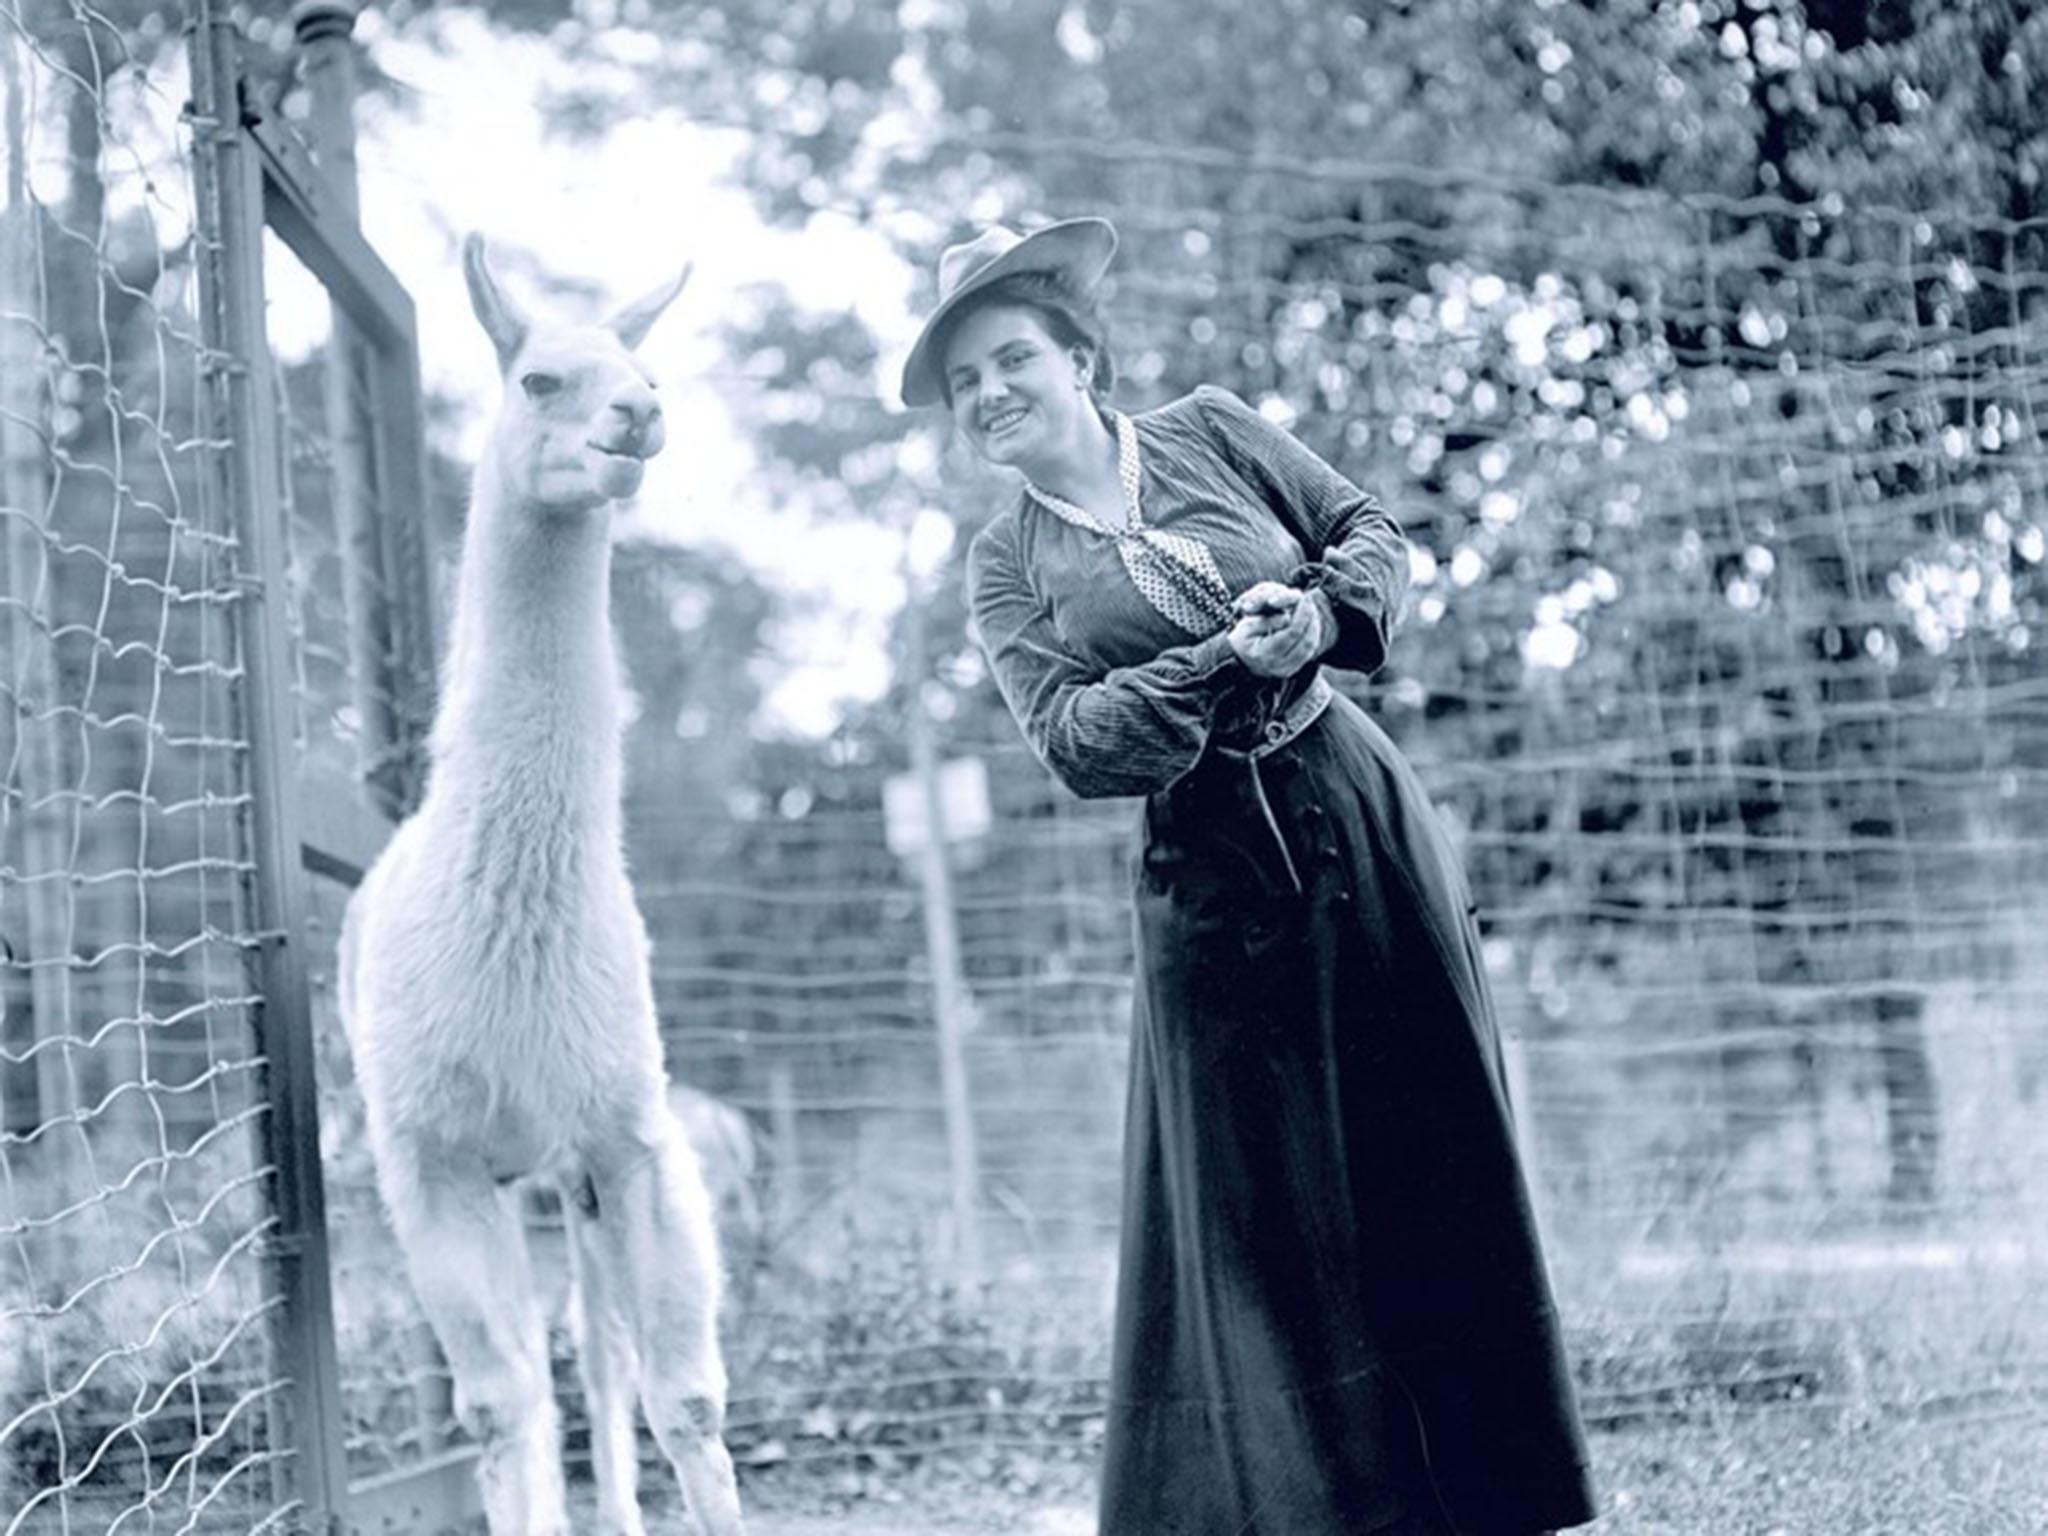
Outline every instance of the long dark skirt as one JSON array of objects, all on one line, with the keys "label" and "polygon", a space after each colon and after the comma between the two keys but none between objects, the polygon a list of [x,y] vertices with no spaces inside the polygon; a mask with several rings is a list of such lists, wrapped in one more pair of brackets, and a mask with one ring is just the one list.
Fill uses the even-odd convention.
[{"label": "long dark skirt", "polygon": [[1148,803],[1137,903],[1140,968],[1127,1127],[1122,1260],[1101,1510],[1101,1536],[1335,1536],[1394,1529],[1520,1535],[1593,1518],[1584,1448],[1533,1220],[1517,1162],[1495,1025],[1466,884],[1418,779],[1386,735],[1342,697],[1312,728],[1260,761],[1217,755]]}]

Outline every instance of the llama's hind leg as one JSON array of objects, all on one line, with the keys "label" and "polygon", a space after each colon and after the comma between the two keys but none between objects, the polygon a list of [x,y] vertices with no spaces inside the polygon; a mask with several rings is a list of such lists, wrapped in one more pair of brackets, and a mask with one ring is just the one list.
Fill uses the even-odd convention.
[{"label": "llama's hind leg", "polygon": [[597,1528],[602,1536],[645,1536],[637,1498],[637,1451],[634,1414],[638,1362],[626,1297],[614,1268],[618,1256],[607,1247],[595,1185],[581,1176],[565,1192],[564,1206],[569,1230],[572,1283],[572,1326],[589,1425],[597,1500]]},{"label": "llama's hind leg", "polygon": [[509,1196],[482,1171],[386,1167],[380,1169],[387,1201],[418,1299],[453,1373],[457,1416],[479,1446],[479,1479],[490,1536],[566,1536],[569,1530],[544,1322],[529,1274],[522,1224]]},{"label": "llama's hind leg", "polygon": [[699,1536],[744,1536],[732,1461],[722,1439],[727,1381],[716,1335],[719,1275],[715,1234],[701,1175],[681,1132],[663,1111],[648,1150],[592,1177],[597,1199],[596,1241],[611,1262],[634,1333],[641,1369],[641,1400],[654,1434],[675,1471],[685,1496],[687,1528]]}]

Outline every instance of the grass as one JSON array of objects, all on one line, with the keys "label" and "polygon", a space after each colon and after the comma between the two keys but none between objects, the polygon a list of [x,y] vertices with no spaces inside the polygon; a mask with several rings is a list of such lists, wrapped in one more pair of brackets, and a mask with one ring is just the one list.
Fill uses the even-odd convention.
[{"label": "grass", "polygon": [[[1603,1511],[1590,1536],[2038,1536],[2048,1529],[2048,1403],[1997,1416],[1909,1418],[1862,1424],[1793,1409],[1742,1413],[1722,1423],[1596,1433],[1591,1439]],[[751,1536],[1093,1536],[1091,1467],[1065,1466],[1025,1495],[977,1473],[974,1454],[963,1451],[903,1474],[877,1479],[850,1472],[805,1480],[751,1478],[745,1487]],[[646,1490],[655,1536],[682,1531],[660,1483],[651,1479]]]},{"label": "grass", "polygon": [[1760,1413],[1722,1425],[1596,1436],[1595,1449],[1603,1501],[1602,1536],[1925,1536],[2036,1536],[2048,1528],[2048,1458],[2042,1455],[2048,1405],[2033,1404],[2028,1411],[1996,1417],[1891,1420],[1870,1424],[1823,1424],[1794,1411]]},{"label": "grass", "polygon": [[[1555,1251],[1603,1499],[1599,1536],[2037,1536],[2048,1529],[2048,1313],[2038,1304],[2044,1255],[2027,1241],[2038,1207],[2009,1203],[1973,1222],[1775,1241],[1683,1223],[1664,1244],[1560,1241]],[[737,1391],[731,1432],[754,1536],[1090,1536],[1108,1327],[1099,1286],[1032,1275],[1005,1288],[959,1292],[926,1249],[885,1233],[850,1229],[836,1261],[815,1274],[792,1265],[764,1271],[728,1342]],[[70,1506],[73,1532],[103,1530],[132,1502],[142,1466],[169,1467],[195,1421],[218,1422],[225,1404],[207,1396],[274,1375],[256,1328],[232,1371],[132,1421],[172,1377],[247,1316],[245,1284],[200,1285],[251,1213],[238,1208],[173,1243],[159,1240],[175,1200],[155,1194],[53,1232],[32,1291],[0,1292],[0,1315],[31,1301],[57,1313],[27,1329],[0,1327],[0,1402],[26,1403],[72,1386],[57,1406],[20,1424],[0,1450],[16,1481],[0,1490],[0,1528],[21,1496],[50,1477],[59,1427],[70,1469],[107,1447]],[[371,1205],[348,1218],[339,1180],[329,1207],[338,1238],[337,1299],[355,1473],[373,1470],[370,1449],[403,1463],[420,1418],[410,1301]],[[644,1488],[656,1512],[673,1485],[649,1446]],[[572,1410],[567,1448],[572,1468],[588,1457]],[[254,1414],[228,1459],[263,1440]],[[95,1367],[114,1342],[152,1346]],[[32,1516],[24,1532],[59,1528],[51,1507]],[[248,1254],[226,1276],[254,1280]],[[576,1390],[563,1361],[565,1406]]]}]

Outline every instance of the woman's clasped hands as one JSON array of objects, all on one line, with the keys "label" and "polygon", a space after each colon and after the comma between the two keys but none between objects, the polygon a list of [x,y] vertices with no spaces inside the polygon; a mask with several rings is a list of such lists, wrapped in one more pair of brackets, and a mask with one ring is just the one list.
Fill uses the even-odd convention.
[{"label": "woman's clasped hands", "polygon": [[1275,581],[1262,581],[1247,589],[1235,601],[1236,620],[1228,634],[1229,643],[1248,669],[1259,676],[1290,677],[1323,653],[1334,638],[1325,602],[1310,592]]}]

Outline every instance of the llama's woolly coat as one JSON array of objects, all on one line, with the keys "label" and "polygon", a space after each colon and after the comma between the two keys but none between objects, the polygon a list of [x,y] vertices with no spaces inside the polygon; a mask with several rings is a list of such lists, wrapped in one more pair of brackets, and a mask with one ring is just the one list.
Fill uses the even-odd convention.
[{"label": "llama's woolly coat", "polygon": [[[410,1024],[405,1035],[361,1027],[352,1034],[358,1076],[364,1081],[373,1142],[402,1125],[414,1136],[493,1149],[495,1179],[554,1171],[565,1142],[600,1128],[652,1124],[661,1084],[661,1053],[645,972],[645,934],[620,872],[576,868],[582,854],[559,845],[572,834],[542,830],[530,839],[509,827],[493,830],[488,810],[409,822],[364,887],[363,921],[350,927],[350,941],[381,953],[369,996],[351,1000],[349,1012],[360,1020],[401,1011]],[[542,886],[607,922],[569,924],[561,905],[531,903],[532,881],[517,867],[537,861],[557,864],[563,877]],[[403,891],[403,901],[385,901],[386,891]]]},{"label": "llama's woolly coat", "polygon": [[[663,1110],[662,1052],[648,973],[648,939],[627,879],[619,810],[619,688],[607,617],[609,545],[603,521],[537,518],[466,556],[429,784],[420,809],[398,830],[351,903],[342,946],[343,1007],[374,1145],[396,1133],[448,1148],[491,1147],[493,1178],[567,1172],[560,1162],[571,1141],[622,1164],[651,1151],[673,1125]],[[477,503],[489,506],[496,493],[481,475]]]}]

